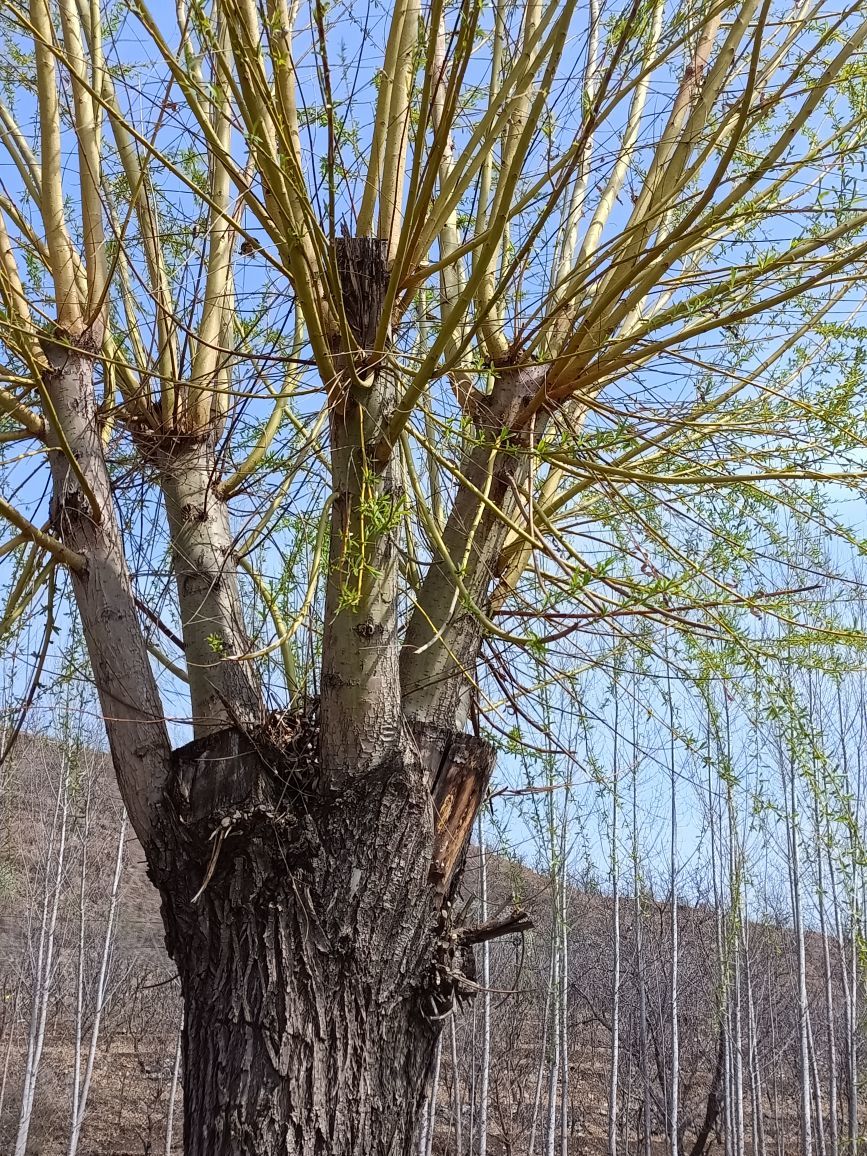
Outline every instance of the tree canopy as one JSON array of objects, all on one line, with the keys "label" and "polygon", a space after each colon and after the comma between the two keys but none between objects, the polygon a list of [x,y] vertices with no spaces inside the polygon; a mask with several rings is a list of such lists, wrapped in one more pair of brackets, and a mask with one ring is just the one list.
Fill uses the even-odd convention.
[{"label": "tree canopy", "polygon": [[[259,680],[263,668],[276,696],[310,686],[322,642],[344,617],[360,622],[397,597],[404,639],[401,679],[410,709],[450,718],[455,685],[476,686],[485,713],[500,697],[475,661],[481,635],[494,678],[506,683],[513,650],[588,660],[594,633],[628,634],[648,619],[730,634],[737,609],[772,610],[775,601],[755,552],[757,534],[784,551],[777,510],[825,524],[818,493],[831,478],[860,484],[858,325],[867,214],[858,190],[864,145],[863,19],[858,6],[802,5],[792,14],[765,4],[430,4],[410,2],[389,10],[274,4],[179,5],[176,24],[163,9],[38,3],[5,7],[2,214],[6,559],[15,567],[5,626],[61,590],[56,565],[79,566],[50,525],[41,472],[53,445],[78,469],[43,384],[46,342],[90,341],[97,363],[99,425],[127,543],[149,649],[174,676],[185,674],[176,639],[184,613],[169,590],[166,535],[153,468],[163,446],[210,432],[208,481],[228,505],[249,611],[233,638],[218,609],[187,644],[216,679]],[[358,401],[364,465],[357,512],[327,549],[335,512],[325,413]],[[381,238],[377,286],[355,282],[367,332],[361,332],[340,271],[342,237]],[[385,529],[397,537],[397,558],[383,569],[375,545]],[[323,576],[338,575],[323,627]]]}]

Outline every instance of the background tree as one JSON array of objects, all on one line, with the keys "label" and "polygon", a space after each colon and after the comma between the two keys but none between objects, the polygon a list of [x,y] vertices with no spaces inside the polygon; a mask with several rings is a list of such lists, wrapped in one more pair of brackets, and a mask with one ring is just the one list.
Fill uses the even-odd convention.
[{"label": "background tree", "polygon": [[[830,481],[861,485],[856,328],[867,214],[854,177],[864,149],[861,6],[685,3],[395,3],[383,18],[341,7],[232,0],[177,7],[177,25],[137,0],[127,12],[77,0],[3,6],[5,100],[0,106],[0,141],[7,157],[0,208],[5,476],[0,511],[10,526],[0,550],[11,575],[3,629],[40,610],[46,623],[25,704],[43,679],[66,596],[76,608],[124,802],[162,897],[168,945],[183,982],[184,1141],[188,1153],[410,1152],[444,1013],[468,982],[463,944],[486,933],[455,926],[452,902],[494,754],[481,729],[518,741],[503,706],[551,741],[549,688],[608,648],[612,629],[654,646],[647,622],[718,637],[757,669],[782,643],[751,628],[750,614],[787,616],[791,587],[768,587],[765,552],[787,555],[779,514],[847,536],[822,501]],[[194,742],[173,751],[178,714],[191,722]]]}]

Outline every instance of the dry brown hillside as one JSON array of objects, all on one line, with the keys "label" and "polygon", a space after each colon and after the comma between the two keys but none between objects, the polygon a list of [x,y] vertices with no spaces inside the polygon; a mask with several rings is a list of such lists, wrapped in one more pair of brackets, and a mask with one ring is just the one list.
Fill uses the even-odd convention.
[{"label": "dry brown hillside", "polygon": [[[44,1043],[39,1061],[28,1153],[61,1156],[69,1149],[78,1021],[84,1070],[96,1007],[122,812],[105,756],[83,748],[67,767],[57,746],[33,738],[22,741],[2,772],[2,842],[0,846],[0,1152],[13,1152],[31,1033],[39,1034],[39,1010],[44,1004]],[[491,944],[490,1019],[489,1153],[527,1153],[532,1134],[540,1152],[552,1103],[558,1119],[566,1096],[571,1153],[605,1152],[611,1053],[612,899],[574,887],[567,896],[566,1032],[555,1042],[545,1025],[550,1008],[551,894],[546,877],[503,858],[491,857],[489,867],[490,912],[505,911],[517,901],[532,913],[535,928],[525,936]],[[80,1156],[143,1156],[164,1152],[180,1015],[177,979],[164,949],[157,897],[145,874],[143,855],[131,832],[125,842],[92,1081],[79,1149]],[[666,1152],[670,963],[668,905],[645,899],[642,915],[642,965],[639,969],[633,898],[621,900],[620,1071],[618,1125],[622,1151],[634,1151],[649,1122],[651,1152]],[[725,1105],[725,1065],[745,1062],[721,1043],[717,916],[709,906],[681,909],[680,1043],[682,1152],[718,1151]],[[797,1151],[797,1042],[792,938],[784,925],[761,924],[750,927],[750,988],[756,1036],[755,1070],[761,1072],[761,1122],[752,1120],[750,1086],[744,1091],[747,1136],[762,1134],[767,1150]],[[455,1152],[457,1103],[461,1105],[460,1133],[464,1152],[478,1125],[485,1000],[479,995],[462,1006],[444,1034],[433,1151]],[[839,1009],[832,1024],[827,1023],[820,937],[809,936],[808,957],[818,1089],[827,1083],[829,1045],[842,1031]],[[472,851],[466,877],[467,922],[477,919],[478,852]],[[568,1052],[569,1083],[549,1088],[552,1057],[556,1046]],[[172,1149],[180,1151],[182,1108],[177,1100]],[[846,1072],[839,1044],[837,1080],[845,1095]],[[641,1029],[642,977],[645,1018]]]}]

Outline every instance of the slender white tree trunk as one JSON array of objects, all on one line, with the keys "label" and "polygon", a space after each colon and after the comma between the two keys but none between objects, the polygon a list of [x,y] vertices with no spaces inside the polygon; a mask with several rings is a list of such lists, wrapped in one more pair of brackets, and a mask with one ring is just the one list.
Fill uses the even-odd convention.
[{"label": "slender white tree trunk", "polygon": [[84,1016],[84,983],[86,935],[86,915],[87,901],[86,890],[87,868],[87,856],[90,822],[90,785],[89,782],[85,800],[84,824],[80,834],[79,911],[79,928],[77,962],[76,991],[75,1034],[73,1069],[72,1113],[73,1129],[79,1100]]},{"label": "slender white tree trunk", "polygon": [[750,1079],[751,1099],[753,1152],[755,1156],[765,1156],[765,1142],[763,1100],[755,1010],[753,996],[751,968],[748,950],[745,950],[744,964],[748,1017],[748,1062]]},{"label": "slender white tree trunk", "polygon": [[456,1156],[463,1156],[462,1121],[463,1108],[460,1083],[460,1074],[458,1060],[456,1022],[456,1014],[454,1011],[449,1019],[450,1031],[450,1043],[452,1072],[455,1149]]},{"label": "slender white tree trunk", "polygon": [[560,1156],[568,1156],[569,1146],[569,1073],[568,994],[568,895],[566,865],[567,802],[565,799],[561,843],[561,861],[559,895],[559,918],[561,958],[560,965],[559,1010],[560,1052]]},{"label": "slender white tree trunk", "polygon": [[167,1109],[166,1130],[164,1152],[164,1156],[171,1156],[172,1145],[173,1141],[174,1118],[179,1082],[182,1054],[183,1024],[183,1015],[182,1013],[178,1031],[177,1042]]},{"label": "slender white tree trunk", "polygon": [[809,1057],[813,1100],[815,1112],[815,1127],[818,1156],[826,1156],[826,1149],[824,1119],[824,1109],[821,1084],[811,1018],[808,1011],[807,1022],[808,1053]]},{"label": "slender white tree trunk", "polygon": [[[732,1040],[732,1119],[734,1134],[734,1150],[737,1156],[744,1156],[745,1134],[743,1091],[744,1087],[743,1064],[743,1049],[741,953],[740,947],[741,933],[745,917],[742,886],[741,856],[739,846],[734,804],[730,785],[727,791],[727,801],[729,836],[729,863],[731,902],[733,917],[733,927],[730,934],[732,959],[731,1014]],[[732,760],[732,752],[728,704],[726,700],[725,711],[728,760]]]},{"label": "slender white tree trunk", "polygon": [[[710,854],[715,918],[715,945],[719,971],[717,992],[719,1028],[722,1037],[723,1059],[723,1127],[725,1152],[730,1155],[732,1151],[732,1099],[731,1095],[730,998],[729,955],[724,926],[720,846],[722,827],[709,758],[708,768],[707,794],[709,805]],[[708,726],[708,750],[711,750],[712,728]]]},{"label": "slender white tree trunk", "polygon": [[[13,1003],[9,1033],[4,1060],[2,1079],[0,1079],[0,1122],[2,1120],[10,1061],[17,1023],[17,1011],[20,982],[19,978]],[[0,702],[0,756],[6,749],[6,744],[9,725],[9,717],[6,699],[8,691],[7,680],[11,681],[4,664],[3,681],[0,685],[2,692],[2,702]],[[5,796],[8,780],[8,765],[4,775],[0,780],[0,790]],[[0,763],[0,771],[4,765]]]},{"label": "slender white tree trunk", "polygon": [[542,1029],[539,1054],[539,1059],[531,1119],[530,1135],[528,1145],[528,1156],[534,1156],[539,1117],[542,1099],[542,1093],[548,1048],[548,1035],[550,1008],[552,995],[552,980],[554,959],[552,955],[549,961],[548,978],[542,1022]]},{"label": "slender white tree trunk", "polygon": [[[490,988],[490,944],[486,941],[481,946],[483,999],[482,1004],[482,1049],[479,1094],[478,1147],[479,1156],[486,1156],[488,1133],[488,1108],[490,1065],[491,997]],[[482,816],[478,818],[479,853],[480,921],[484,922],[488,917],[487,876],[486,853]]]},{"label": "slender white tree trunk", "polygon": [[[780,1078],[779,1065],[773,1064],[771,1068],[772,1080],[772,1101],[774,1124],[775,1143],[777,1156],[783,1156],[785,1150],[786,1130],[780,1102]],[[778,1054],[778,1038],[775,1003],[772,999],[769,1003],[770,1039],[771,1054],[775,1056]]]},{"label": "slender white tree trunk", "polygon": [[617,1136],[620,1016],[620,925],[618,835],[618,731],[619,717],[617,688],[615,683],[613,752],[612,815],[610,851],[611,858],[612,902],[612,943],[613,957],[611,999],[611,1057],[609,1087],[608,1134],[608,1144],[609,1156],[617,1156]]},{"label": "slender white tree trunk", "polygon": [[114,939],[114,930],[119,897],[128,820],[125,810],[121,818],[103,946],[87,1060],[80,1092],[74,1102],[73,1121],[67,1156],[76,1156],[87,1108],[105,1002],[110,960]]},{"label": "slender white tree trunk", "polygon": [[643,914],[641,896],[640,850],[638,832],[638,755],[637,712],[633,707],[632,716],[632,739],[633,761],[632,788],[632,847],[635,939],[636,949],[639,1009],[639,1061],[644,1122],[642,1152],[644,1156],[651,1156],[652,1107],[649,1068],[649,1047],[647,1023],[646,967],[644,955],[643,928]]},{"label": "slender white tree trunk", "polygon": [[552,957],[551,976],[552,991],[551,1008],[551,1033],[552,1047],[549,1061],[548,1096],[548,1115],[545,1156],[554,1156],[557,1124],[557,1097],[559,1081],[561,1035],[559,1029],[560,1007],[559,991],[560,983],[560,955],[556,897],[554,897],[551,944]]},{"label": "slender white tree trunk", "polygon": [[[31,1025],[18,1128],[15,1145],[15,1156],[25,1156],[28,1140],[45,1034],[48,1008],[54,976],[55,937],[61,890],[63,885],[68,822],[69,796],[69,761],[64,755],[62,778],[59,786],[46,861],[42,912],[31,1018]],[[60,823],[56,859],[53,864],[55,836]]]},{"label": "slender white tree trunk", "polygon": [[[634,1058],[633,1051],[630,1047],[627,1053],[627,1065],[625,1083],[625,1100],[622,1117],[625,1125],[622,1131],[622,1156],[629,1156],[630,1150],[630,1140],[629,1123],[631,1119],[634,1078]],[[631,1038],[631,1022],[627,1019],[627,1038]]]},{"label": "slender white tree trunk", "polygon": [[727,1155],[734,1156],[736,1146],[734,1102],[734,1083],[732,1033],[732,1015],[731,1000],[726,1004],[724,1016],[724,1126],[725,1148]]},{"label": "slender white tree trunk", "polygon": [[[852,1017],[852,998],[846,941],[842,925],[840,907],[840,896],[833,857],[830,846],[826,848],[828,876],[832,898],[832,908],[834,925],[835,955],[839,962],[839,968],[842,996],[845,1062],[847,1071],[847,1081],[851,1079],[852,1059],[851,1052],[855,1039],[856,1028]],[[854,1089],[850,1086],[848,1090],[846,1112],[847,1122],[845,1143],[848,1152],[854,1151],[854,1144],[857,1140],[857,1117],[854,1122],[855,1126],[853,1133],[852,1106],[854,1099]],[[837,1141],[839,1150],[839,1124]]]},{"label": "slender white tree trunk", "polygon": [[469,1156],[473,1156],[476,1140],[476,1097],[477,1077],[476,1064],[477,1050],[476,1046],[477,1038],[477,1012],[476,1001],[474,1001],[472,1015],[472,1060],[470,1066],[470,1081],[468,1103],[469,1110],[468,1131],[468,1140]]},{"label": "slender white tree trunk", "polygon": [[800,1120],[801,1156],[812,1156],[812,1130],[808,1000],[804,934],[802,914],[799,838],[797,819],[796,769],[791,765],[789,777],[789,805],[787,809],[789,832],[789,853],[791,893],[797,958],[798,1024],[799,1046]]},{"label": "slender white tree trunk", "polygon": [[826,916],[826,896],[822,845],[830,839],[827,825],[821,823],[817,796],[815,798],[815,810],[817,845],[817,874],[820,933],[822,944],[826,1010],[827,1017],[826,1036],[828,1052],[828,1079],[830,1156],[838,1156],[839,1148],[838,1123],[837,1062],[838,1064],[836,1033],[834,989],[830,949],[830,941]]},{"label": "slender white tree trunk", "polygon": [[423,1138],[420,1148],[420,1156],[432,1156],[437,1110],[441,1061],[442,1038],[440,1034],[436,1047],[431,1083],[428,1099],[428,1107],[424,1117]]},{"label": "slender white tree trunk", "polygon": [[678,1156],[680,1063],[679,1058],[679,932],[677,858],[678,822],[675,759],[675,722],[670,673],[667,680],[668,690],[670,739],[671,843],[671,1014],[671,1077],[670,1100],[670,1144],[671,1156]]},{"label": "slender white tree trunk", "polygon": [[850,1014],[851,1029],[849,1035],[848,1058],[849,1077],[848,1138],[850,1151],[857,1154],[860,1150],[859,1107],[859,1065],[857,1024],[858,1008],[858,970],[859,958],[858,913],[855,907],[852,914],[849,941],[849,961],[850,969],[849,982],[851,1007]]},{"label": "slender white tree trunk", "polygon": [[[846,1143],[849,1156],[858,1152],[858,1121],[857,1004],[857,894],[856,879],[858,868],[858,840],[854,831],[849,834],[849,860],[853,877],[848,882],[850,935],[848,942],[841,925],[839,895],[833,856],[829,847],[827,851],[828,868],[832,894],[836,937],[838,945],[844,1000],[844,1021],[848,1093]],[[860,796],[851,779],[841,686],[837,684],[837,715],[841,763],[845,788],[852,798],[856,825],[860,814]],[[859,739],[864,740],[862,711],[862,732]],[[859,758],[861,746],[857,747]]]},{"label": "slender white tree trunk", "polygon": [[11,1015],[11,1020],[4,1061],[2,1080],[0,1080],[0,1122],[2,1120],[8,1077],[9,1068],[17,1024],[18,1003],[20,991],[20,978],[14,997]]},{"label": "slender white tree trunk", "polygon": [[743,1156],[745,1134],[743,1107],[743,1027],[741,1011],[741,955],[738,944],[734,943],[734,970],[733,983],[734,1005],[733,1011],[734,1045],[732,1049],[733,1057],[735,1153],[739,1156]]},{"label": "slender white tree trunk", "polygon": [[432,1091],[429,1086],[425,1095],[423,1108],[420,1117],[418,1133],[418,1141],[417,1150],[418,1156],[427,1156],[428,1146],[428,1132],[431,1116],[431,1101]]}]

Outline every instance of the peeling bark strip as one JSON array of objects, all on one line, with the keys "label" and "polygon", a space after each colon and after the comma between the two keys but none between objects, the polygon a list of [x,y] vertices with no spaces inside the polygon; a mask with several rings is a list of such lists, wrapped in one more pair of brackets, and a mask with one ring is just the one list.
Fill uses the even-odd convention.
[{"label": "peeling bark strip", "polygon": [[326,594],[322,674],[322,763],[336,785],[342,778],[365,773],[387,751],[397,751],[401,742],[402,718],[399,685],[397,555],[393,539],[402,519],[404,501],[396,462],[377,463],[374,451],[396,402],[394,375],[380,368],[373,346],[388,280],[385,242],[367,238],[345,238],[337,242],[336,255],[346,321],[361,353],[337,350],[338,379],[329,384],[332,486],[334,495],[331,511],[330,564]]},{"label": "peeling bark strip", "polygon": [[51,426],[49,445],[66,444],[97,503],[98,521],[66,456],[57,448],[49,453],[53,485],[51,516],[57,534],[65,544],[86,557],[86,568],[70,573],[122,797],[137,835],[148,853],[153,852],[152,826],[160,805],[170,757],[170,746],[161,703],[138,620],[97,419],[93,382],[94,361],[93,344],[86,337],[75,340],[60,330],[55,340],[42,343],[49,366],[43,381],[58,424]]},{"label": "peeling bark strip", "polygon": [[413,730],[424,765],[428,768],[434,812],[434,843],[430,877],[440,899],[448,894],[453,880],[460,875],[474,822],[485,796],[495,762],[495,751],[489,744],[467,734],[457,734],[437,726],[416,726]]}]

